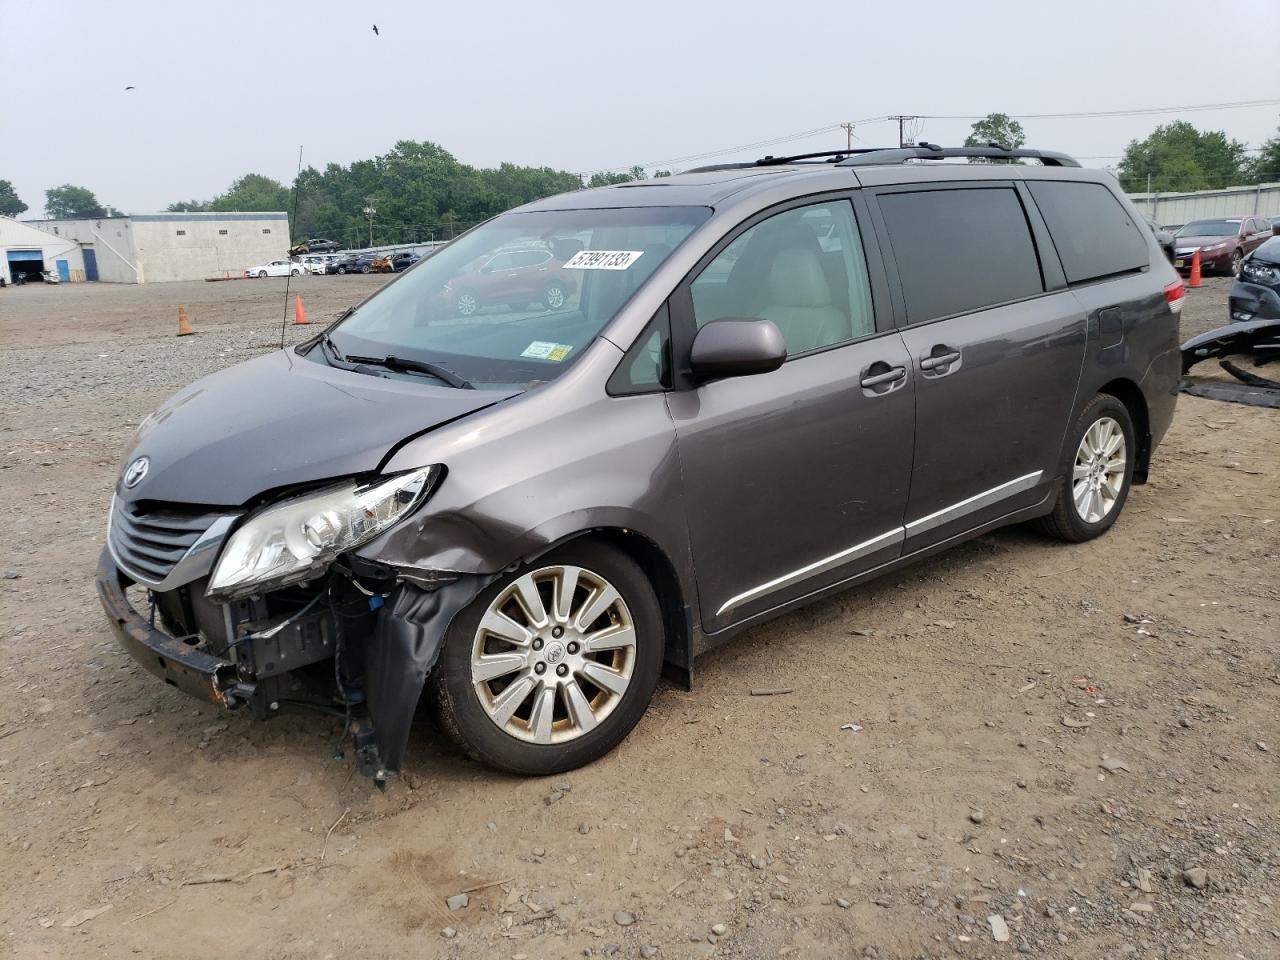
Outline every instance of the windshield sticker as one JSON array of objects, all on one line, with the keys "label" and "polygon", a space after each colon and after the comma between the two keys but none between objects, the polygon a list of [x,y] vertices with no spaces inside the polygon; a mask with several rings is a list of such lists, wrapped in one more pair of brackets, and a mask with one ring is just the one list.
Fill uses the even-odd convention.
[{"label": "windshield sticker", "polygon": [[541,359],[556,362],[562,362],[574,347],[570,345],[544,341],[534,341],[519,355],[524,358]]},{"label": "windshield sticker", "polygon": [[564,266],[571,269],[626,270],[642,256],[643,251],[582,250],[575,254]]}]

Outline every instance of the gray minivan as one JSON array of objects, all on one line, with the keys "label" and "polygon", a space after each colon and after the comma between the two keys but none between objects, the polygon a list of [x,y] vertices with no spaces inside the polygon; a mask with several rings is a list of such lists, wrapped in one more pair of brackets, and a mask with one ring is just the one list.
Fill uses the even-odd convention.
[{"label": "gray minivan", "polygon": [[[661,673],[690,684],[695,655],[769,618],[1002,525],[1029,521],[1058,539],[1088,541],[1112,526],[1172,419],[1179,376],[1178,321],[1183,285],[1113,178],[1056,153],[928,146],[761,160],[547,198],[491,219],[428,257],[307,342],[226,369],[184,388],[142,423],[121,468],[96,586],[119,641],[148,670],[187,693],[262,717],[296,706],[345,715],[363,771],[382,781],[401,767],[419,697],[426,688],[442,727],[473,756],[507,771],[546,775],[590,762],[615,746],[644,714]],[[502,252],[540,250],[537,285],[493,275]]]}]

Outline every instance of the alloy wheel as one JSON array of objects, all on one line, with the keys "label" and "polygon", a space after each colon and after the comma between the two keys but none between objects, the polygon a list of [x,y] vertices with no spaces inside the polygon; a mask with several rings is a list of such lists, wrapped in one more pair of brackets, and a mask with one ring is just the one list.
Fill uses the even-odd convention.
[{"label": "alloy wheel", "polygon": [[478,302],[475,296],[469,293],[462,293],[457,300],[457,311],[463,316],[470,316],[475,313],[478,308]]},{"label": "alloy wheel", "polygon": [[562,287],[558,285],[552,285],[547,288],[545,292],[545,301],[548,307],[552,309],[560,309],[564,304],[566,298]]},{"label": "alloy wheel", "polygon": [[528,572],[511,583],[489,604],[473,637],[470,680],[481,705],[491,721],[508,735],[536,744],[564,743],[581,737],[596,728],[614,711],[630,686],[636,664],[636,629],[628,606],[616,588],[598,574],[579,566],[553,565]]},{"label": "alloy wheel", "polygon": [[1081,519],[1088,523],[1097,523],[1107,517],[1114,508],[1123,488],[1126,468],[1126,449],[1124,433],[1119,423],[1111,417],[1101,417],[1086,430],[1078,448],[1073,468],[1072,489],[1075,508]]},{"label": "alloy wheel", "polygon": [[1232,276],[1239,277],[1241,272],[1243,256],[1240,250],[1238,249],[1232,252],[1230,267]]}]

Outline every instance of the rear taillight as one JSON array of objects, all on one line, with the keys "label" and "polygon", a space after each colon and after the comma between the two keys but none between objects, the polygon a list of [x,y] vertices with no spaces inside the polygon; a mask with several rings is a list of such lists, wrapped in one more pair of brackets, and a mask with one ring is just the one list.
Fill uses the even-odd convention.
[{"label": "rear taillight", "polygon": [[1175,314],[1179,313],[1183,305],[1185,296],[1185,287],[1180,278],[1166,286],[1163,292],[1170,309]]}]

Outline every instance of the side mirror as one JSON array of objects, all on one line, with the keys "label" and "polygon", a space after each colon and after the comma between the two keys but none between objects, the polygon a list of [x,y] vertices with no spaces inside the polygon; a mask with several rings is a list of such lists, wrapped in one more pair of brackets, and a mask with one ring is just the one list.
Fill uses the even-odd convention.
[{"label": "side mirror", "polygon": [[709,322],[697,332],[691,348],[690,363],[694,378],[699,382],[720,378],[765,373],[779,368],[787,359],[787,351],[781,332],[771,321],[759,319],[741,319],[723,318]]}]

